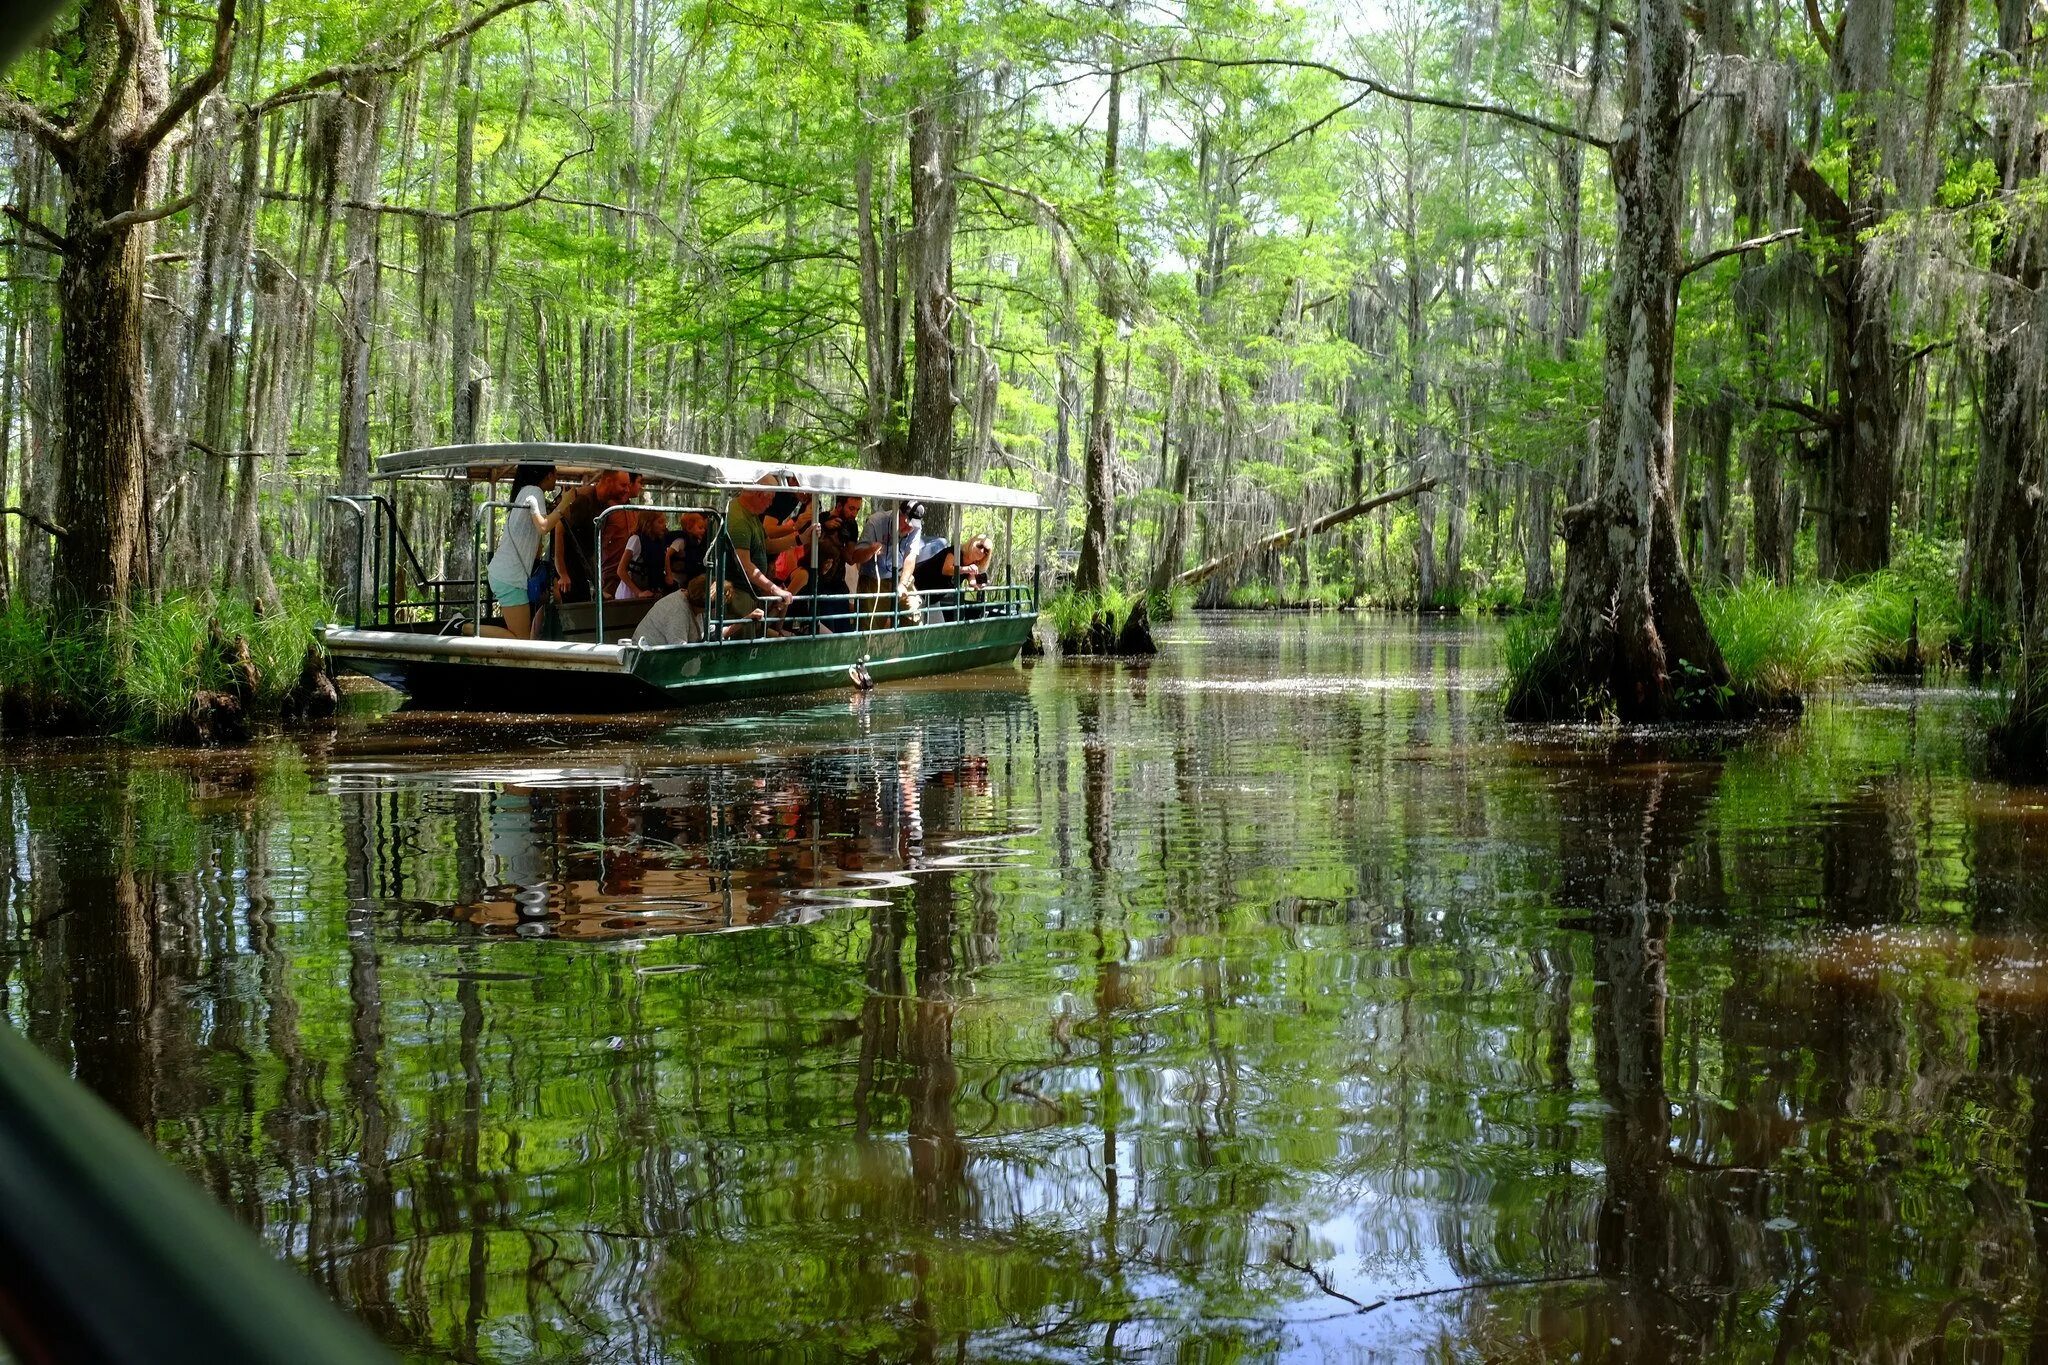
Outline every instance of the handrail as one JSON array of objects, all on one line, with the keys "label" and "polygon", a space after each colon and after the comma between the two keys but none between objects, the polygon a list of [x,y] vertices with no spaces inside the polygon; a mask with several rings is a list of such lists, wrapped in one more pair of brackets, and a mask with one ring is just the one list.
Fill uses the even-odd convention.
[{"label": "handrail", "polygon": [[[830,634],[880,636],[893,631],[987,619],[1005,619],[1033,614],[1035,594],[1029,583],[1007,583],[939,590],[920,594],[920,604],[927,618],[920,627],[885,622],[871,627],[862,623],[885,616],[885,606],[900,604],[900,593],[850,591],[832,595],[845,604],[839,611],[826,612],[820,607],[812,619],[831,628]],[[723,628],[728,623],[722,615],[715,615],[707,599],[702,639],[696,642],[676,642],[659,645],[636,644],[642,651],[693,648],[724,643]],[[943,612],[945,619],[931,619]]]},{"label": "handrail", "polygon": [[[400,607],[425,606],[439,620],[445,606],[443,588],[462,580],[430,578],[400,523],[392,500],[382,493],[329,494],[325,500],[348,507],[358,518],[355,585],[354,625],[363,625],[361,568],[366,541],[371,557],[370,613],[373,623],[381,617],[384,624],[395,627]],[[411,567],[415,582],[430,594],[423,603],[401,603],[396,574],[401,550]]]},{"label": "handrail", "polygon": [[0,1338],[23,1362],[152,1362],[290,1361],[297,1365],[360,1365],[389,1359],[371,1338],[171,1168],[139,1135],[5,1023],[0,1021]]},{"label": "handrail", "polygon": [[363,505],[366,495],[329,494],[326,498],[327,502],[340,504],[355,513],[357,520],[356,550],[352,560],[353,580],[353,600],[352,623],[357,629],[362,627],[362,563],[364,555],[367,525],[370,515]]}]

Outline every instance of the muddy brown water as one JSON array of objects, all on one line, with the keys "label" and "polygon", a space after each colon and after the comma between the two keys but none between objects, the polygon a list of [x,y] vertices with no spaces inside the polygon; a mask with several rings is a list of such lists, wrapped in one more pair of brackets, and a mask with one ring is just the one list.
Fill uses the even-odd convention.
[{"label": "muddy brown water", "polygon": [[1853,689],[1820,699],[1799,723],[1684,737],[1505,727],[1498,718],[1494,627],[1351,616],[1212,618],[1176,627],[1151,665],[1044,665],[669,717],[540,722],[403,713],[352,717],[334,737],[209,755],[13,744],[0,751],[0,1008],[292,1263],[407,1356],[452,1359],[1985,1359],[2048,1352],[2048,794],[1981,778],[1985,696],[1960,689]]}]

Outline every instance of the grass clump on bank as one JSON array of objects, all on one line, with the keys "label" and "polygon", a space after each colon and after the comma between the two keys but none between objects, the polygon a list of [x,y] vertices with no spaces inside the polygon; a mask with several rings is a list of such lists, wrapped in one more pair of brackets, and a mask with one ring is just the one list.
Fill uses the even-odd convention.
[{"label": "grass clump on bank", "polygon": [[1151,607],[1145,594],[1129,592],[1112,584],[1099,591],[1083,592],[1070,587],[1057,592],[1042,606],[1041,614],[1051,628],[1062,653],[1111,655],[1147,655],[1156,652],[1150,632]]},{"label": "grass clump on bank", "polygon": [[246,733],[248,720],[325,709],[327,697],[308,696],[325,682],[316,644],[325,606],[311,587],[291,586],[269,610],[230,595],[175,595],[136,606],[125,615],[94,613],[65,618],[15,599],[0,607],[0,723],[9,728],[61,733],[114,733],[136,738],[231,739]]},{"label": "grass clump on bank", "polygon": [[[1850,582],[1783,586],[1760,580],[1701,594],[1701,608],[1729,671],[1729,691],[1747,707],[1781,708],[1830,681],[1890,674],[1919,674],[1959,630],[1952,593],[1930,589],[1923,576],[1894,569]],[[1559,624],[1555,606],[1511,618],[1502,643],[1506,690],[1512,694],[1538,666]]]}]

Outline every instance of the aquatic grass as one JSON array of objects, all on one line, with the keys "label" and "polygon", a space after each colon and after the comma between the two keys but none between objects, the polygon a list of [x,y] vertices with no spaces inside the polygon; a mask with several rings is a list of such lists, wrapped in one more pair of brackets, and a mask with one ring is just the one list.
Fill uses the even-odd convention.
[{"label": "aquatic grass", "polygon": [[1225,599],[1227,607],[1242,610],[1270,610],[1280,605],[1280,593],[1273,585],[1262,582],[1239,584],[1230,590]]},{"label": "aquatic grass", "polygon": [[1474,590],[1467,601],[1481,614],[1505,615],[1520,612],[1524,605],[1524,594],[1520,584],[1506,582],[1488,582]]},{"label": "aquatic grass", "polygon": [[65,620],[16,600],[0,606],[0,701],[10,726],[124,733],[138,738],[174,732],[200,692],[232,693],[238,690],[228,652],[237,639],[246,642],[257,675],[252,705],[258,713],[275,712],[298,680],[307,651],[315,647],[324,604],[309,584],[288,577],[276,604],[266,610],[245,598],[220,593],[172,595],[136,606],[123,617],[98,612]]},{"label": "aquatic grass", "polygon": [[[1728,669],[1731,693],[1753,704],[1773,705],[1804,695],[1832,680],[1862,676],[1904,648],[1910,634],[1913,594],[1896,582],[1867,580],[1854,584],[1819,584],[1785,588],[1764,580],[1701,594],[1701,607]],[[1505,693],[1512,695],[1542,667],[1559,624],[1555,600],[1507,619],[1502,647]]]},{"label": "aquatic grass", "polygon": [[1734,691],[1762,700],[1802,695],[1828,680],[1863,672],[1868,666],[1875,638],[1860,616],[1856,597],[1835,586],[1782,587],[1767,581],[1754,581],[1702,596],[1701,603],[1709,629],[1721,649]]},{"label": "aquatic grass", "polygon": [[1951,581],[1931,584],[1906,570],[1892,568],[1846,584],[1842,590],[1852,598],[1859,618],[1872,637],[1872,667],[1890,672],[1918,672],[1928,658],[1936,658],[1961,631],[1961,614]]},{"label": "aquatic grass", "polygon": [[48,615],[13,598],[0,607],[0,711],[12,723],[53,724],[67,728],[92,714],[92,699],[104,697],[116,689],[121,672],[116,644],[102,617],[89,619],[80,629],[56,630]]},{"label": "aquatic grass", "polygon": [[1133,593],[1111,584],[1098,592],[1082,592],[1070,587],[1055,594],[1041,609],[1041,615],[1053,629],[1062,651],[1105,653],[1113,652],[1112,646],[1124,631],[1138,605],[1146,600],[1142,593]]},{"label": "aquatic grass", "polygon": [[1556,600],[1551,598],[1546,604],[1510,617],[1504,627],[1501,649],[1503,668],[1503,698],[1513,694],[1518,688],[1531,680],[1557,633],[1560,616]]},{"label": "aquatic grass", "polygon": [[1148,609],[1154,622],[1168,621],[1193,610],[1197,597],[1196,590],[1190,586],[1169,586],[1150,590],[1146,595]]}]

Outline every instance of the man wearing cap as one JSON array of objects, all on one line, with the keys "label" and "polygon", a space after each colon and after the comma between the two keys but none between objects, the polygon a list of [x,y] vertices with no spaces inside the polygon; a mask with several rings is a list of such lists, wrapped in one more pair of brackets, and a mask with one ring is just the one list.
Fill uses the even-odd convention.
[{"label": "man wearing cap", "polygon": [[900,570],[917,563],[925,509],[921,502],[906,499],[893,511],[880,511],[868,520],[861,537],[861,546],[877,546],[871,558],[861,565],[859,592],[873,595],[864,602],[871,613],[867,628],[874,629],[892,620],[891,600],[896,592]]}]

